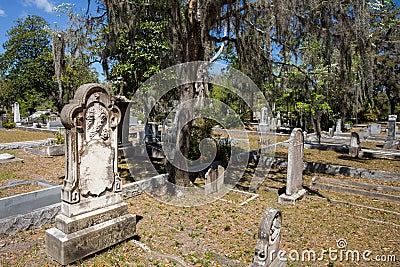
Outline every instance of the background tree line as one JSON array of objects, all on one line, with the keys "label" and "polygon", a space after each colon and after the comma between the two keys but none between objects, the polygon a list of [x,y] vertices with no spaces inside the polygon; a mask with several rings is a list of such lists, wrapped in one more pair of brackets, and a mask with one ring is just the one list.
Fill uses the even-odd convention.
[{"label": "background tree line", "polygon": [[[194,61],[221,61],[237,68],[249,76],[261,89],[275,112],[280,111],[285,120],[290,120],[293,125],[318,132],[332,125],[335,119],[370,121],[386,118],[389,113],[394,114],[399,113],[400,84],[400,35],[400,11],[394,0],[334,0],[330,1],[308,0],[165,0],[161,1],[145,0],[88,0],[88,10],[83,13],[76,12],[72,6],[65,4],[57,8],[70,18],[70,26],[66,31],[50,32],[47,23],[37,16],[18,21],[16,26],[9,31],[9,40],[4,46],[5,52],[0,58],[1,74],[0,95],[3,104],[19,99],[28,106],[53,105],[59,108],[69,99],[79,84],[97,79],[88,67],[95,61],[102,63],[104,74],[116,92],[130,97],[147,78],[164,68],[178,63]],[[218,96],[240,114],[243,119],[250,121],[253,117],[237,96],[211,85],[204,85],[201,93],[192,83],[179,87],[169,99],[188,100],[201,94]],[[193,127],[192,122],[183,126],[177,147],[185,156],[189,154],[190,133]],[[187,174],[177,173],[175,183],[187,186]]]}]

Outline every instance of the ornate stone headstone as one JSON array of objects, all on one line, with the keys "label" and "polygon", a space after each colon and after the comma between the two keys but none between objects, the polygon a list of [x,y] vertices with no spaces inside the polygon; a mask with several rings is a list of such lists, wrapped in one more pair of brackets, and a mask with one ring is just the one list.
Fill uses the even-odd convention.
[{"label": "ornate stone headstone", "polygon": [[281,212],[273,208],[267,208],[261,220],[258,231],[258,237],[252,266],[255,267],[278,266],[286,266],[286,261],[281,261],[279,257],[278,257],[280,249],[281,231],[282,217]]},{"label": "ornate stone headstone", "polygon": [[224,182],[224,173],[225,169],[222,166],[218,165],[217,169],[210,168],[207,172],[205,176],[206,180],[205,189],[205,194],[207,195],[220,192],[223,188]]},{"label": "ornate stone headstone", "polygon": [[336,123],[336,131],[334,132],[338,133],[342,133],[341,127],[342,121],[341,119],[338,119]]},{"label": "ornate stone headstone", "polygon": [[358,157],[359,153],[359,152],[361,149],[360,143],[360,139],[358,133],[354,132],[351,133],[351,134],[349,150],[349,154],[355,156],[353,157]]},{"label": "ornate stone headstone", "polygon": [[14,120],[14,124],[18,126],[21,125],[20,111],[19,104],[18,102],[15,102],[13,106]]},{"label": "ornate stone headstone", "polygon": [[66,175],[63,183],[61,195],[61,212],[56,218],[56,227],[46,231],[46,252],[61,264],[68,264],[131,237],[135,234],[136,222],[136,217],[128,213],[127,206],[122,199],[122,185],[117,170],[117,137],[118,125],[121,119],[121,113],[111,97],[107,88],[98,84],[87,84],[78,88],[72,101],[64,107],[61,113],[61,120],[66,129]]},{"label": "ornate stone headstone", "polygon": [[389,115],[388,122],[388,132],[386,140],[384,144],[384,149],[397,149],[399,145],[399,141],[396,138],[396,123],[397,115]]},{"label": "ornate stone headstone", "polygon": [[301,198],[305,195],[307,191],[303,187],[303,181],[302,177],[303,167],[304,145],[304,138],[302,129],[296,128],[292,131],[289,143],[288,156],[287,182],[286,187],[286,193],[278,197],[278,203],[283,204],[295,204],[296,200]]}]

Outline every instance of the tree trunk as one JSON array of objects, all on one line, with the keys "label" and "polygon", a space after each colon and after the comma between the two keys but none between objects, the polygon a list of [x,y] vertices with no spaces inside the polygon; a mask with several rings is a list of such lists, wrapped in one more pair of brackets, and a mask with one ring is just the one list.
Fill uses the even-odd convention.
[{"label": "tree trunk", "polygon": [[[188,169],[187,162],[190,146],[190,135],[192,123],[182,123],[187,122],[193,112],[193,106],[185,106],[178,117],[178,123],[177,127],[181,130],[177,138],[177,142],[175,147],[174,166],[172,166],[169,162],[166,167],[170,174],[169,177],[169,181],[179,186],[184,186],[186,187],[191,185]],[[186,39],[182,47],[181,55],[184,62],[190,62],[200,60],[204,60],[204,49],[201,37],[201,27],[197,17],[198,0],[189,0],[185,12],[186,22],[178,26],[185,29],[185,33]],[[180,85],[180,102],[183,103],[194,98],[196,91],[195,83]],[[180,13],[177,9],[173,14],[178,17]],[[177,22],[181,20],[176,17],[172,19]],[[174,8],[180,9],[179,5]]]}]

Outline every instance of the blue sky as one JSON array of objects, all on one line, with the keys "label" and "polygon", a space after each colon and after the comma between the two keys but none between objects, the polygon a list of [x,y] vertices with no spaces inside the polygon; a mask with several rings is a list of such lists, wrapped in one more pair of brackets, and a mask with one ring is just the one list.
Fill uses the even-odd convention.
[{"label": "blue sky", "polygon": [[[59,5],[69,1],[63,0],[0,0],[0,47],[0,53],[4,53],[3,43],[8,39],[6,35],[7,31],[15,25],[15,21],[19,18],[23,18],[29,15],[37,15],[42,17],[50,24],[52,29],[55,29],[56,25],[59,27],[64,28],[67,23],[67,19],[65,15],[62,16],[58,13],[53,11],[53,8]],[[75,4],[77,8],[87,8],[87,0],[73,0],[68,2]]]}]

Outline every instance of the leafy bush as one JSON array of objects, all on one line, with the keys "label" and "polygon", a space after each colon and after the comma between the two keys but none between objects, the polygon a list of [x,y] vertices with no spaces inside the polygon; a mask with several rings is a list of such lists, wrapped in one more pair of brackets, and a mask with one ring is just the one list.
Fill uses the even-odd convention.
[{"label": "leafy bush", "polygon": [[15,127],[14,122],[10,121],[6,122],[3,124],[3,127],[7,129],[11,129]]},{"label": "leafy bush", "polygon": [[57,132],[55,135],[56,140],[55,138],[54,143],[56,144],[64,144],[65,142],[64,136],[60,133],[62,132]]}]

